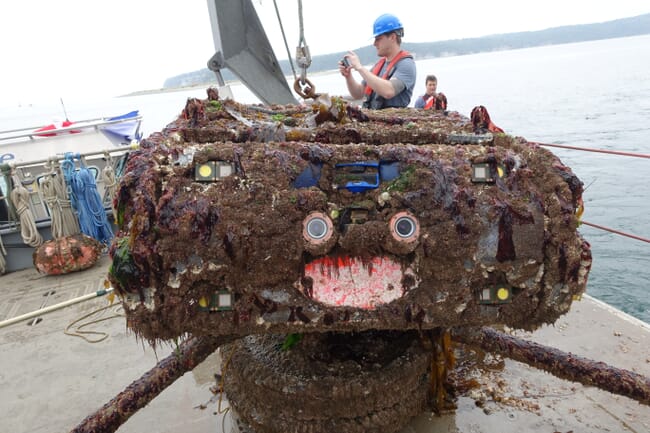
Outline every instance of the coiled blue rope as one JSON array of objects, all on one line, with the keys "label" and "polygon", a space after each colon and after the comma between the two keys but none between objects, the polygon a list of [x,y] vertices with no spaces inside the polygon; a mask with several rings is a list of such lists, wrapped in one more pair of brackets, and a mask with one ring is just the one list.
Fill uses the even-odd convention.
[{"label": "coiled blue rope", "polygon": [[[86,167],[78,153],[66,153],[65,158],[61,165],[72,207],[77,211],[81,232],[96,239],[107,246],[111,241],[114,235],[109,222],[100,196],[97,190],[97,187],[93,173]],[[75,159],[79,161],[79,168],[75,169]]]}]

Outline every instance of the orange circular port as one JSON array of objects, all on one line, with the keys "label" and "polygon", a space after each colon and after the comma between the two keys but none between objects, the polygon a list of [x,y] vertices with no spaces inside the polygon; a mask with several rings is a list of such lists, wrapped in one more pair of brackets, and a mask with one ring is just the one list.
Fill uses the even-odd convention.
[{"label": "orange circular port", "polygon": [[419,223],[416,217],[408,212],[399,212],[392,217],[389,224],[392,236],[397,240],[403,242],[414,242],[419,236]]},{"label": "orange circular port", "polygon": [[325,214],[321,212],[312,212],[307,216],[303,222],[303,236],[306,241],[316,245],[327,242],[332,236],[334,231],[333,228],[333,224],[330,218]]}]

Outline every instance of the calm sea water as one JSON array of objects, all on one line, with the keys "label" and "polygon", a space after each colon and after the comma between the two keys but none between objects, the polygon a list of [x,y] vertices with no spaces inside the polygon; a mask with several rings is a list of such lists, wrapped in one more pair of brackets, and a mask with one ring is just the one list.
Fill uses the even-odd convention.
[{"label": "calm sea water", "polygon": [[[418,60],[418,94],[424,90],[424,76],[433,73],[438,77],[438,89],[446,94],[450,109],[468,115],[475,105],[484,105],[488,109],[494,122],[509,133],[534,141],[592,148],[650,154],[650,69],[647,62],[650,57],[650,35],[600,41],[422,60]],[[551,148],[587,185],[583,220],[650,239],[650,159]],[[579,230],[592,246],[593,262],[587,293],[650,324],[650,244],[583,225]],[[138,108],[144,116],[143,128],[146,135],[161,129],[179,114],[188,97],[205,98],[204,88],[96,101],[66,101],[67,114],[71,120],[120,114]],[[64,116],[58,100],[49,105],[0,108],[0,130],[39,125]],[[347,94],[343,80],[336,72],[310,76],[318,92],[342,95]],[[257,102],[251,92],[239,85],[232,85],[237,101],[247,103]]]}]

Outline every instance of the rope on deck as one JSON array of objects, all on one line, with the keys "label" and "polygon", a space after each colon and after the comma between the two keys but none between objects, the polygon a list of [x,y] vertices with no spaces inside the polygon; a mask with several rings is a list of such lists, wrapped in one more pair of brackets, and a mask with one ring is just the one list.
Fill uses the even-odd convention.
[{"label": "rope on deck", "polygon": [[50,161],[45,165],[49,173],[42,179],[41,188],[45,200],[50,210],[51,218],[51,232],[54,239],[77,234],[80,232],[79,223],[73,210],[67,194],[64,178],[57,161]]},{"label": "rope on deck", "polygon": [[31,201],[30,197],[30,193],[22,184],[18,176],[15,173],[12,177],[12,179],[14,186],[10,194],[10,197],[15,207],[20,220],[21,234],[24,243],[32,247],[38,247],[43,243],[43,239],[36,226],[35,219],[30,206]]},{"label": "rope on deck", "polygon": [[[4,274],[6,271],[6,261],[5,257],[7,254],[6,250],[2,241],[2,237],[0,235],[0,275]],[[1,200],[1,195],[0,198]]]},{"label": "rope on deck", "polygon": [[[107,246],[110,243],[114,235],[108,221],[102,200],[98,192],[94,176],[86,166],[83,159],[79,154],[66,153],[65,158],[61,166],[68,188],[68,193],[71,199],[73,206],[77,211],[81,232],[96,239]],[[75,160],[79,161],[79,167],[75,169]]]}]

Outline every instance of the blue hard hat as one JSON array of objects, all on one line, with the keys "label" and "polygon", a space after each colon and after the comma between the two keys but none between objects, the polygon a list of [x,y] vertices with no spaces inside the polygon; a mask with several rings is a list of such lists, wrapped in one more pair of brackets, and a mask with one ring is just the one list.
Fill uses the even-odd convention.
[{"label": "blue hard hat", "polygon": [[376,37],[380,35],[398,30],[403,29],[403,25],[397,17],[391,14],[383,14],[376,19],[373,25],[373,37]]}]

